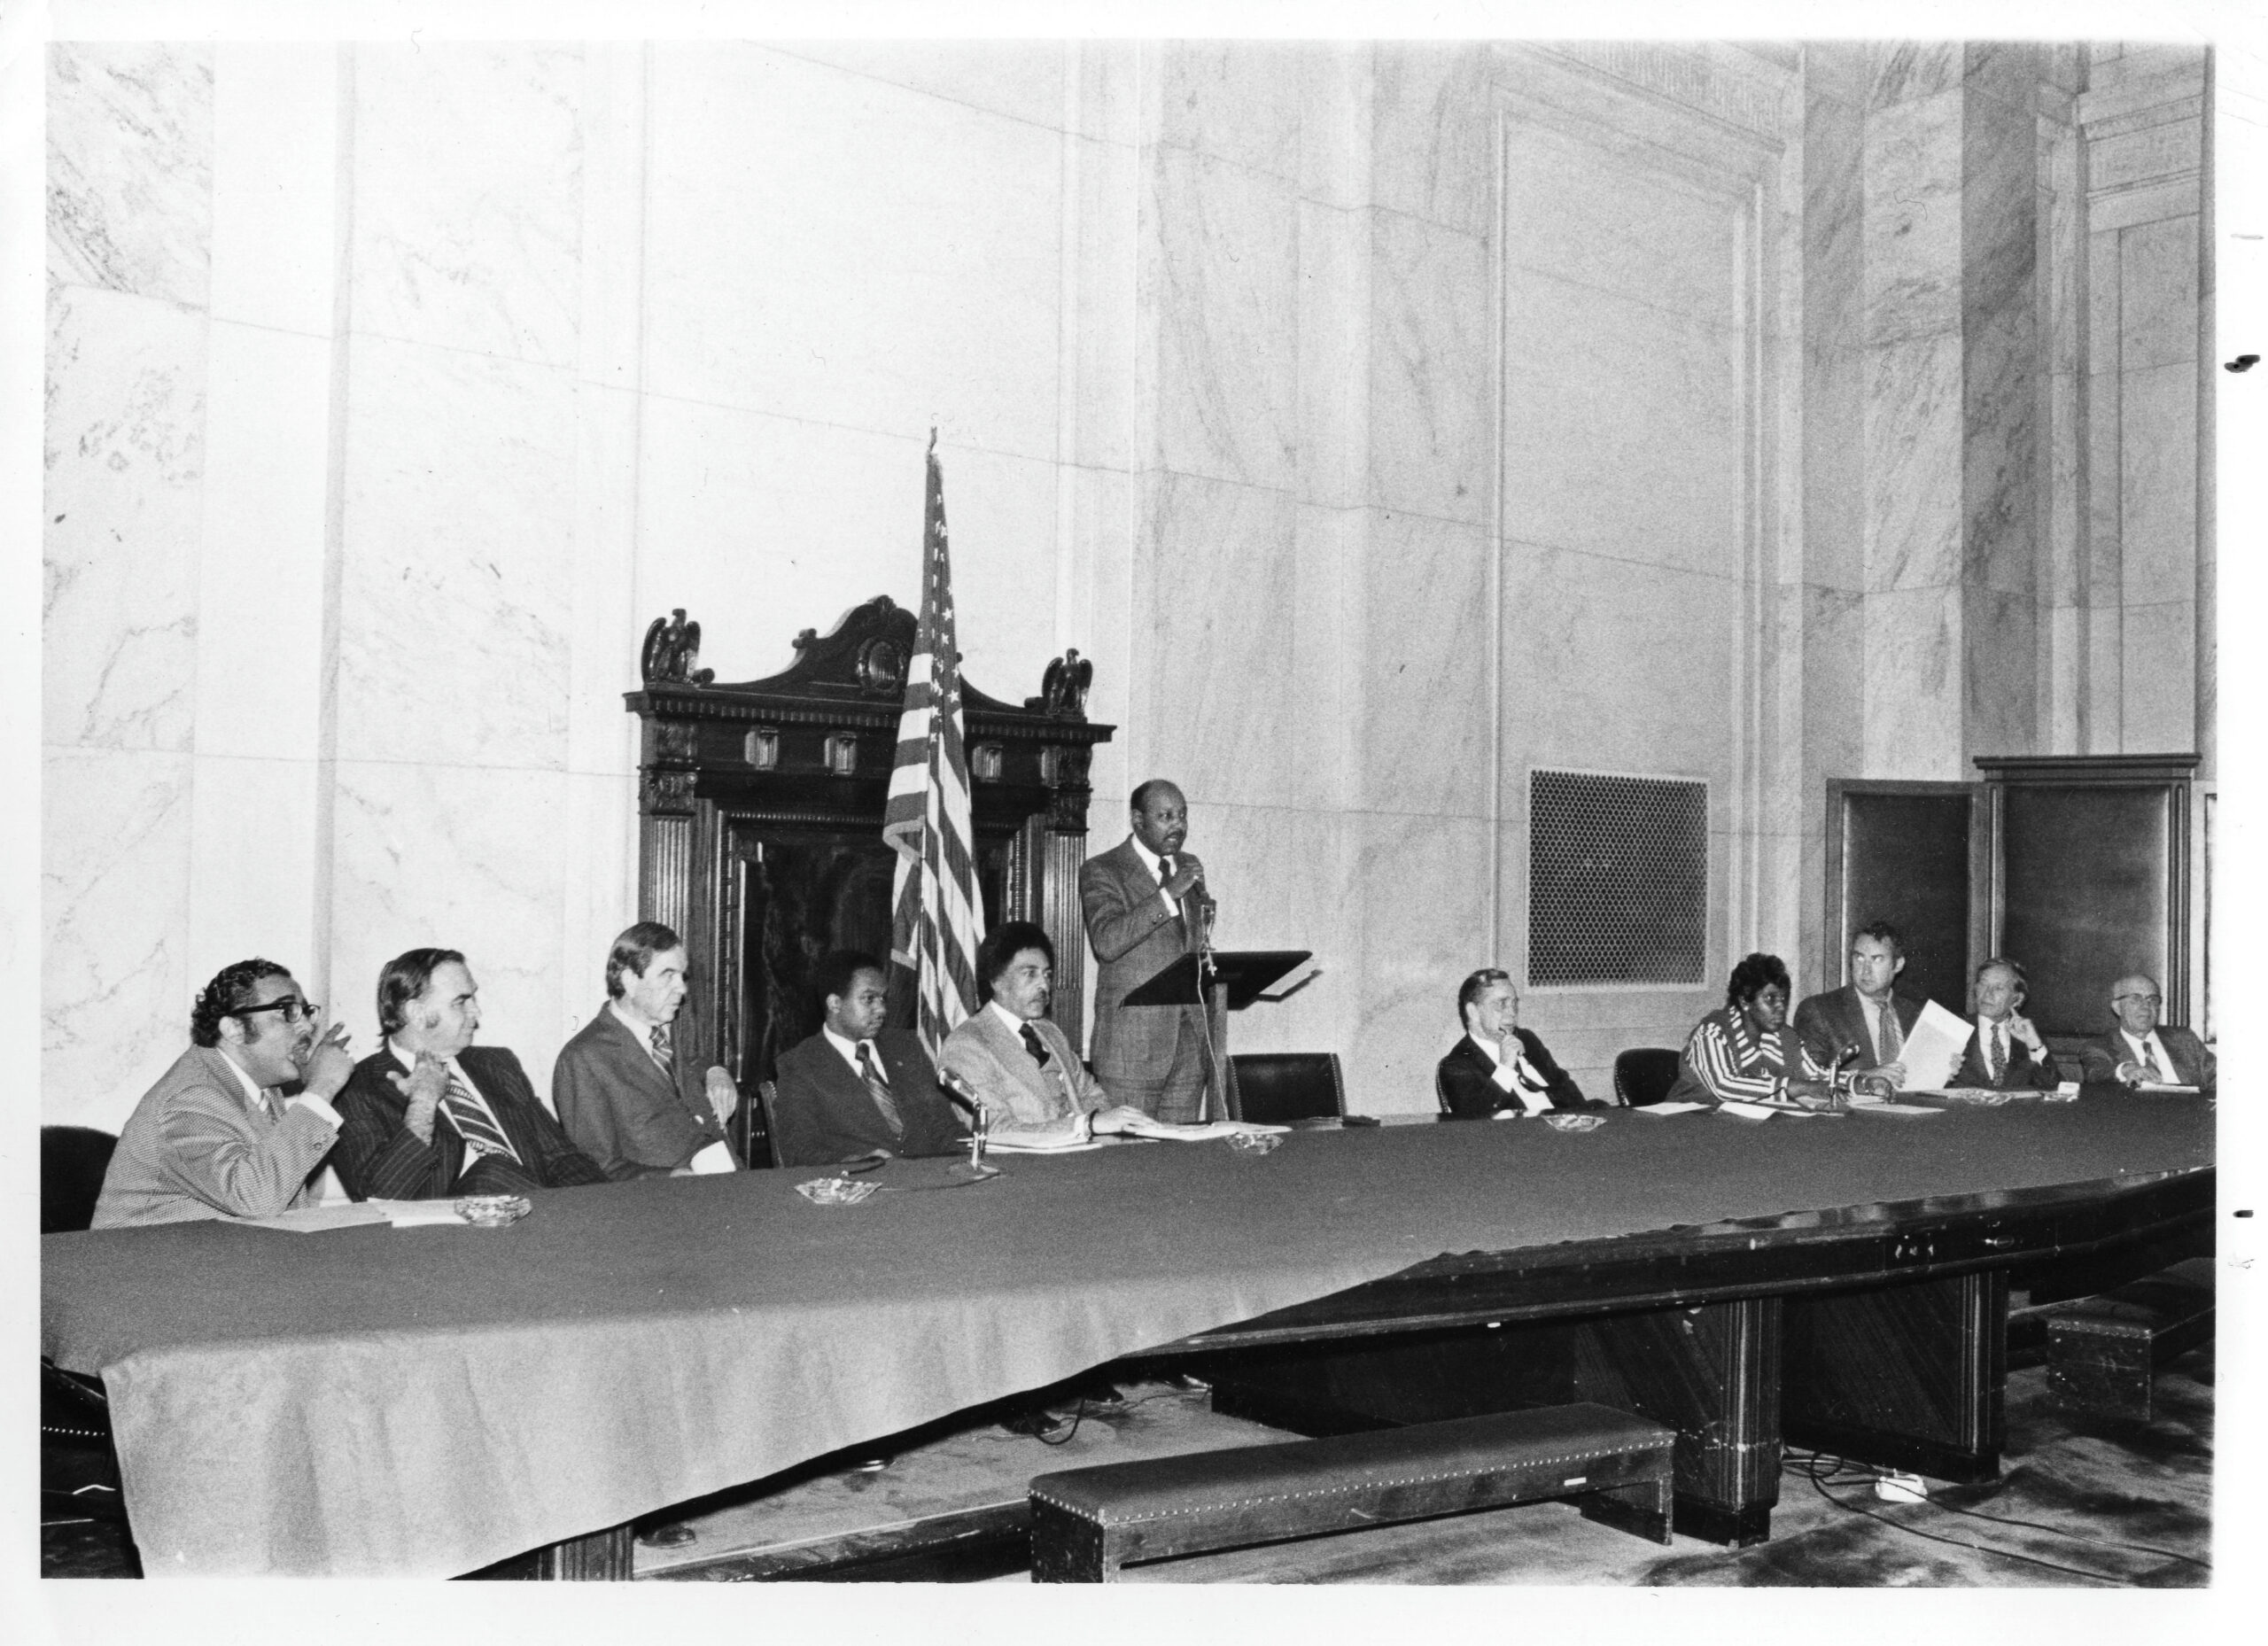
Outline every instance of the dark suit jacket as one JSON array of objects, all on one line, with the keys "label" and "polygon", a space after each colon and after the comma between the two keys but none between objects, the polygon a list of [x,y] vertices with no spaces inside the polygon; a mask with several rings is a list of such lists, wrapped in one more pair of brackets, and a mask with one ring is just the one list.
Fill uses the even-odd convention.
[{"label": "dark suit jacket", "polygon": [[1159,1080],[1169,1073],[1183,1018],[1201,1019],[1202,1008],[1194,998],[1184,1006],[1123,1006],[1123,997],[1183,954],[1202,946],[1199,900],[1192,896],[1182,899],[1183,918],[1177,920],[1161,895],[1160,885],[1129,840],[1081,865],[1079,881],[1083,919],[1098,967],[1091,1053],[1096,1074],[1107,1085],[1114,1075],[1140,1080]]},{"label": "dark suit jacket", "polygon": [[[1845,1049],[1855,1044],[1860,1050],[1854,1068],[1876,1066],[1876,1053],[1870,1020],[1854,984],[1805,998],[1798,1006],[1791,1024],[1798,1038],[1820,1067],[1831,1068]],[[1892,999],[1903,1037],[1909,1034],[1926,1003],[1922,998],[1892,990]],[[1930,1071],[1933,1077],[1943,1071]]]},{"label": "dark suit jacket", "polygon": [[824,1034],[816,1033],[779,1056],[772,1117],[773,1158],[781,1168],[835,1164],[881,1149],[903,1156],[948,1155],[967,1144],[967,1132],[915,1035],[886,1029],[875,1037],[875,1049],[905,1128],[903,1138],[893,1137],[870,1092]]},{"label": "dark suit jacket", "polygon": [[501,1127],[521,1156],[522,1165],[493,1154],[461,1176],[464,1142],[447,1119],[437,1115],[431,1144],[420,1142],[403,1122],[408,1102],[385,1077],[410,1072],[385,1048],[361,1060],[335,1104],[344,1124],[333,1162],[346,1190],[356,1199],[448,1199],[462,1194],[517,1192],[607,1182],[606,1173],[576,1149],[537,1098],[516,1055],[505,1048],[473,1046],[460,1053],[457,1060],[486,1099]]},{"label": "dark suit jacket", "polygon": [[[2207,1091],[2216,1089],[2217,1058],[2191,1030],[2160,1024],[2155,1031],[2173,1064],[2172,1083],[2191,1084]],[[2132,1060],[2134,1055],[2120,1030],[2115,1029],[2082,1047],[2082,1080],[2088,1083],[2115,1081],[2117,1064]]]},{"label": "dark suit jacket", "polygon": [[[1469,1033],[1462,1037],[1437,1065],[1437,1093],[1450,1114],[1464,1119],[1485,1118],[1501,1110],[1522,1108],[1518,1098],[1495,1084],[1495,1064],[1474,1044]],[[1539,1038],[1524,1028],[1514,1030],[1528,1063],[1546,1080],[1546,1095],[1554,1109],[1571,1109],[1587,1106],[1577,1083],[1556,1062]]]},{"label": "dark suit jacket", "polygon": [[2011,1036],[2008,1039],[2008,1060],[2002,1080],[1996,1083],[1990,1077],[1989,1060],[1980,1035],[1973,1029],[1959,1068],[1949,1084],[1961,1088],[2053,1091],[2061,1077],[2052,1050],[2043,1062],[2035,1062],[2029,1048]]},{"label": "dark suit jacket", "polygon": [[666,1175],[712,1144],[727,1140],[705,1096],[705,1071],[690,1068],[693,1060],[680,1054],[675,1081],[664,1075],[637,1036],[615,1013],[604,1004],[562,1050],[555,1065],[551,1096],[562,1126],[578,1149],[615,1180]]}]

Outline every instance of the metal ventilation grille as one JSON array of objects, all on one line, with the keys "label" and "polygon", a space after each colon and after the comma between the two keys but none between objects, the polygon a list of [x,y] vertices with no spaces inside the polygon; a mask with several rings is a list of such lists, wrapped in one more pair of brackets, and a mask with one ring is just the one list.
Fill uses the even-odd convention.
[{"label": "metal ventilation grille", "polygon": [[1597,984],[1702,984],[1705,981],[1708,847],[1705,783],[1558,771],[1530,771],[1527,980],[1531,986]]}]

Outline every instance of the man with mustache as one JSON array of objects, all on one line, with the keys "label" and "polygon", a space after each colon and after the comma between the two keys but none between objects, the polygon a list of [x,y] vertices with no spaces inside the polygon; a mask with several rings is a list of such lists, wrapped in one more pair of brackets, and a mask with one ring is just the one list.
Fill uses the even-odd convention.
[{"label": "man with mustache", "polygon": [[1203,864],[1183,848],[1188,831],[1186,802],[1175,784],[1155,778],[1137,787],[1130,797],[1130,834],[1125,842],[1082,864],[1079,882],[1084,922],[1098,966],[1094,1022],[1090,1048],[1096,1075],[1115,1099],[1163,1122],[1202,1121],[1209,1058],[1206,1011],[1192,988],[1188,1002],[1165,1005],[1126,1005],[1124,997],[1182,955],[1205,947],[1216,905],[1205,887]]},{"label": "man with mustache", "polygon": [[[320,1013],[284,967],[256,957],[223,968],[202,990],[192,1010],[192,1044],[144,1097],[123,1130],[107,1170],[91,1223],[98,1228],[214,1218],[268,1216],[315,1202],[310,1180],[339,1137],[341,1119],[330,1103],[353,1073],[343,1026],[322,1030]],[[296,1084],[300,1091],[287,1099],[279,1089]]]}]

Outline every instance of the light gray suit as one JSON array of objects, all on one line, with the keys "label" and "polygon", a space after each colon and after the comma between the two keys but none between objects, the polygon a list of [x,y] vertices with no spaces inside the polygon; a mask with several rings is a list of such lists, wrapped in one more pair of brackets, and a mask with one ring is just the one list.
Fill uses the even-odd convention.
[{"label": "light gray suit", "polygon": [[1201,898],[1184,897],[1178,919],[1162,897],[1160,882],[1129,841],[1084,863],[1079,875],[1082,911],[1091,948],[1098,961],[1094,1027],[1090,1044],[1097,1075],[1118,1099],[1169,1121],[1201,1119],[1205,1088],[1206,1014],[1193,994],[1187,1005],[1127,1006],[1124,997],[1182,955],[1202,948]]},{"label": "light gray suit", "polygon": [[94,1228],[217,1218],[267,1216],[314,1202],[308,1181],[338,1140],[338,1131],[309,1106],[288,1106],[274,1090],[263,1091],[257,1105],[246,1096],[244,1081],[219,1048],[191,1047],[152,1085],[127,1122],[110,1162],[92,1219]]},{"label": "light gray suit", "polygon": [[1044,1068],[1031,1057],[1018,1031],[1009,1028],[989,1004],[951,1032],[941,1052],[943,1068],[966,1080],[996,1122],[1029,1126],[1060,1120],[1081,1109],[1091,1113],[1112,1106],[1113,1099],[1084,1068],[1060,1028],[1045,1017],[1029,1023],[1051,1055]]}]

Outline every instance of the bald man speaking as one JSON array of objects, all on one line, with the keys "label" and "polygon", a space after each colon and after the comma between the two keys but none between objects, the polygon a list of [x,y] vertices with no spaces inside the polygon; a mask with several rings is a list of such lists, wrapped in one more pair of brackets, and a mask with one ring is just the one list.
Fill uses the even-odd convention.
[{"label": "bald man speaking", "polygon": [[1114,1100],[1169,1122],[1202,1119],[1208,1062],[1205,1013],[1193,986],[1187,1004],[1127,1006],[1124,997],[1182,955],[1205,945],[1214,909],[1199,858],[1183,850],[1188,829],[1186,803],[1176,785],[1154,778],[1136,788],[1130,798],[1130,834],[1125,842],[1082,864],[1079,881],[1084,922],[1099,968],[1091,1057],[1097,1077]]}]

